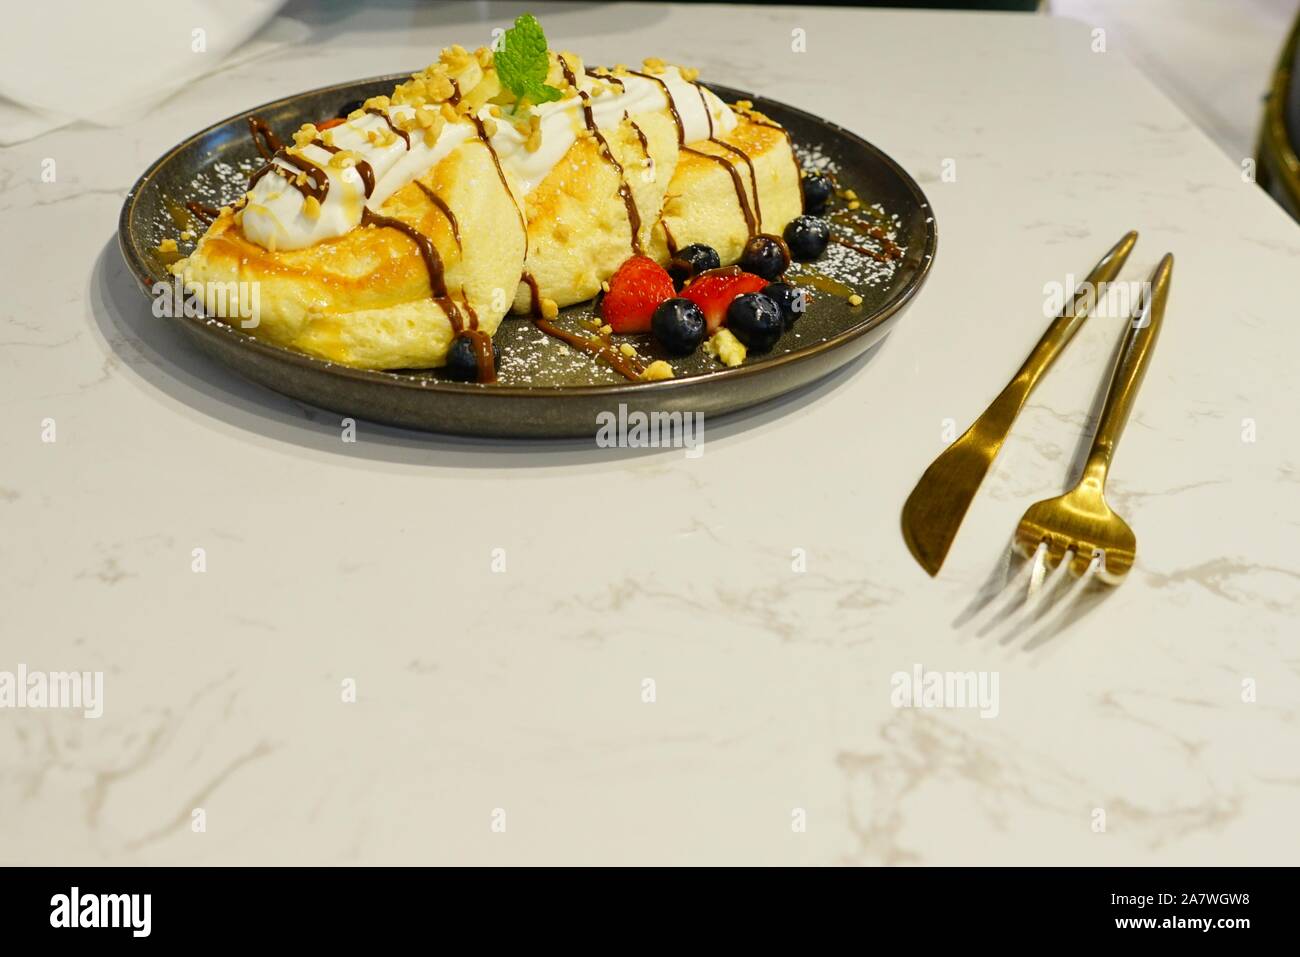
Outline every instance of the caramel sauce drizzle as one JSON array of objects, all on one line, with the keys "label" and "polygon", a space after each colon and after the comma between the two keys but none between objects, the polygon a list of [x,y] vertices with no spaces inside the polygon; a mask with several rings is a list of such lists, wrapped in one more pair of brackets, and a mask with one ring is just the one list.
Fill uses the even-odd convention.
[{"label": "caramel sauce drizzle", "polygon": [[[837,225],[849,228],[859,235],[872,239],[880,245],[880,250],[872,249],[838,237],[832,237],[833,241],[840,245],[865,255],[879,262],[893,262],[901,259],[904,254],[902,248],[889,238],[881,226],[864,222],[850,214],[842,213],[832,217],[832,222]],[[872,217],[880,215],[873,212]]]},{"label": "caramel sauce drizzle", "polygon": [[416,184],[434,206],[436,206],[449,222],[458,248],[463,248],[458,222],[456,217],[446,202],[431,189],[416,179]]},{"label": "caramel sauce drizzle", "polygon": [[185,209],[192,215],[206,225],[209,225],[217,219],[220,214],[219,209],[197,201],[190,201],[185,204]]},{"label": "caramel sauce drizzle", "polygon": [[562,55],[559,59],[566,80],[577,91],[581,100],[586,127],[592,133],[598,144],[604,157],[616,171],[620,182],[618,191],[625,205],[631,230],[631,246],[634,255],[644,255],[640,240],[642,220],[627,182],[624,169],[614,156],[605,138],[596,125],[589,95],[584,91],[578,89],[576,76]]}]

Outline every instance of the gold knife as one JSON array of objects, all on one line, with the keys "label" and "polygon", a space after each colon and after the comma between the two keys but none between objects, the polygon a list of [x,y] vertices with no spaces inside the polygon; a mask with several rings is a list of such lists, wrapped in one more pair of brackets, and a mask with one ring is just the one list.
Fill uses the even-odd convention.
[{"label": "gold knife", "polygon": [[1018,372],[978,419],[929,466],[908,498],[902,510],[902,534],[912,554],[931,577],[938,573],[974,496],[1032,390],[1082,324],[1096,300],[1098,287],[1115,279],[1139,238],[1136,231],[1130,231],[1101,259],[1028,356]]}]

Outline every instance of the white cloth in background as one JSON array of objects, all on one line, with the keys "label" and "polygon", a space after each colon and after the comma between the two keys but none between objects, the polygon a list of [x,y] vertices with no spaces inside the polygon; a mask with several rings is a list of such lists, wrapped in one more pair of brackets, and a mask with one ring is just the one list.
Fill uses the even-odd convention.
[{"label": "white cloth in background", "polygon": [[294,21],[276,20],[269,29],[258,32],[277,12],[285,0],[166,0],[147,3],[100,0],[44,0],[8,5],[3,19],[4,56],[0,58],[0,145],[12,145],[80,120],[107,127],[130,123],[197,77],[258,58],[302,38],[304,28]]}]

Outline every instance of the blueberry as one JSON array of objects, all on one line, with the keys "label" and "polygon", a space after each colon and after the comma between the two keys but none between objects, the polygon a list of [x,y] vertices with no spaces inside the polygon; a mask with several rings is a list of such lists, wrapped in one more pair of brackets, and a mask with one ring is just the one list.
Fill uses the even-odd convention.
[{"label": "blueberry", "polygon": [[[446,372],[449,377],[457,381],[469,382],[478,381],[478,366],[477,355],[472,339],[466,335],[459,335],[454,340],[447,354]],[[493,362],[495,367],[500,365],[500,347],[493,343]]]},{"label": "blueberry", "polygon": [[784,238],[794,259],[801,261],[810,261],[818,259],[824,251],[830,236],[829,225],[825,219],[809,215],[802,215],[791,221],[784,230]]},{"label": "blueberry", "polygon": [[833,185],[829,178],[819,173],[813,173],[803,178],[802,185],[805,211],[809,213],[819,213],[824,209],[834,190]]},{"label": "blueberry", "polygon": [[679,290],[686,281],[708,270],[720,268],[721,264],[719,255],[715,249],[705,244],[696,243],[679,250],[672,258],[668,270]]},{"label": "blueberry", "polygon": [[760,234],[751,238],[744,249],[739,264],[743,270],[760,276],[769,280],[775,280],[783,273],[790,263],[790,252],[781,238],[767,234]]},{"label": "blueberry", "polygon": [[752,352],[765,352],[771,349],[780,337],[784,328],[781,309],[772,299],[761,293],[750,293],[739,296],[731,302],[727,312],[727,327]]},{"label": "blueberry", "polygon": [[788,283],[782,282],[770,283],[760,291],[766,296],[776,303],[781,312],[785,329],[792,327],[795,322],[806,310],[807,297],[804,291]]},{"label": "blueberry", "polygon": [[651,327],[653,335],[668,352],[675,355],[688,355],[696,349],[706,336],[706,318],[698,305],[690,300],[682,298],[671,298],[660,304],[652,314]]},{"label": "blueberry", "polygon": [[354,100],[343,104],[336,115],[338,118],[345,119],[353,112],[364,108],[364,100]]}]

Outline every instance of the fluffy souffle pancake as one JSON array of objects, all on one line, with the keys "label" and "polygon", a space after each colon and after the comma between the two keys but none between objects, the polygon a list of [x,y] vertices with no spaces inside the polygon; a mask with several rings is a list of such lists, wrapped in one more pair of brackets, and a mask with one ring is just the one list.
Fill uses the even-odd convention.
[{"label": "fluffy souffle pancake", "polygon": [[302,126],[285,145],[253,119],[254,138],[267,160],[240,201],[220,212],[190,256],[172,266],[189,290],[202,296],[208,314],[220,315],[225,298],[209,292],[232,282],[257,284],[259,308],[252,334],[336,362],[368,369],[438,368],[463,337],[478,356],[480,381],[491,380],[490,338],[510,309],[553,317],[558,308],[594,298],[629,257],[646,256],[666,265],[679,247],[702,242],[716,249],[723,264],[734,263],[755,234],[779,235],[802,207],[799,167],[784,129],[742,104],[733,109],[696,82],[695,72],[648,59],[642,69],[587,69],[575,54],[548,51],[536,20],[521,16],[500,51],[448,48],[434,63],[386,96],[374,97],[340,119]]},{"label": "fluffy souffle pancake", "polygon": [[803,211],[799,166],[785,131],[761,116],[740,114],[734,130],[715,139],[689,144],[682,150],[654,235],[651,254],[662,261],[669,257],[669,235],[674,249],[701,242],[715,248],[724,264],[736,262],[753,232],[781,235],[786,226]]},{"label": "fluffy souffle pancake", "polygon": [[[364,224],[338,237],[299,249],[271,252],[249,239],[240,227],[238,213],[226,208],[201,240],[192,256],[178,264],[185,282],[210,292],[231,279],[260,283],[260,316],[253,332],[274,342],[341,363],[371,369],[411,368],[440,364],[454,334],[447,301],[432,297],[429,272],[416,241],[397,229]],[[475,140],[455,150],[424,175],[396,191],[380,208],[382,215],[407,224],[430,241],[441,265],[448,297],[462,316],[476,315],[478,328],[491,335],[505,313],[506,289],[512,295],[519,282],[525,239],[516,202],[504,186],[488,147]]]}]

